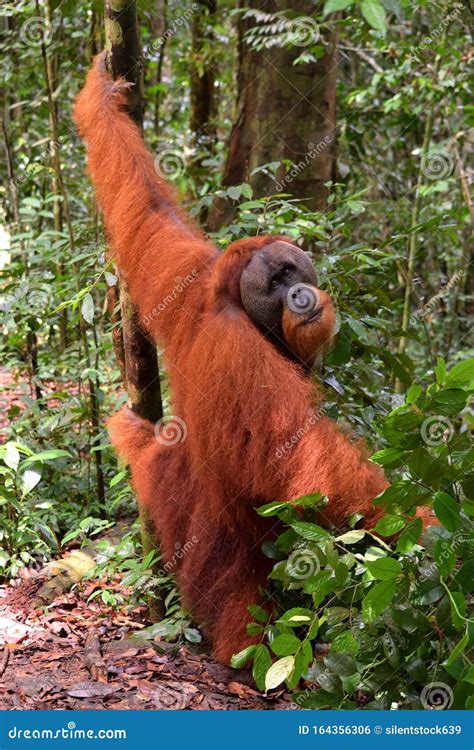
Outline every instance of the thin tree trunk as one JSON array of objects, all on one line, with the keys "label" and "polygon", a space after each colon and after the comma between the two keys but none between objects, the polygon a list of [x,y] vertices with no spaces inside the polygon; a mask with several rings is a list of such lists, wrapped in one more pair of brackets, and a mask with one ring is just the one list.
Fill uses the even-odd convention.
[{"label": "thin tree trunk", "polygon": [[[303,200],[310,209],[325,210],[329,190],[324,185],[335,176],[337,36],[333,35],[328,38],[326,52],[320,60],[293,65],[306,47],[318,41],[319,29],[313,18],[315,7],[312,0],[266,0],[258,4],[259,11],[270,13],[293,10],[298,14],[300,35],[296,34],[294,43],[287,46],[276,46],[258,51],[252,49],[245,39],[246,32],[256,24],[255,18],[240,18],[239,27],[237,92],[237,111],[229,142],[227,161],[222,182],[225,187],[249,181],[257,197],[283,191]],[[209,226],[212,231],[232,219],[235,209],[229,204],[218,200],[211,211]],[[274,161],[282,162],[275,178],[263,171],[251,174],[256,168]],[[252,0],[241,0],[239,7],[247,9],[258,5]],[[298,166],[289,175],[284,164],[285,159]]]},{"label": "thin tree trunk", "polygon": [[195,146],[198,150],[197,158],[194,162],[194,167],[201,167],[203,159],[207,153],[212,153],[215,145],[216,129],[214,121],[215,117],[215,95],[214,90],[215,76],[212,64],[210,60],[210,49],[213,38],[211,23],[216,12],[217,0],[197,0],[198,9],[193,13],[192,28],[192,62],[190,96],[190,127],[194,137]]},{"label": "thin tree trunk", "polygon": [[[142,417],[155,422],[163,417],[157,352],[154,344],[145,334],[139,323],[139,317],[133,307],[126,287],[122,279],[121,288],[122,322],[125,359],[126,387],[131,403],[132,410]],[[142,102],[140,70],[140,49],[136,3],[132,0],[105,0],[105,22],[106,46],[110,53],[109,64],[114,78],[123,77],[128,81],[135,84],[129,92],[128,105],[128,112],[137,124],[142,128]],[[144,506],[139,506],[142,543],[144,556],[156,548],[155,531],[150,518]],[[156,621],[163,615],[163,603],[157,599],[150,605],[150,617]]]},{"label": "thin tree trunk", "polygon": [[[425,180],[425,163],[430,147],[433,127],[435,102],[433,102],[426,118],[421,153],[421,158],[412,210],[407,259],[407,267],[405,279],[404,302],[402,316],[402,330],[407,331],[409,326],[411,309],[411,299],[413,287],[413,280],[418,248],[418,234],[416,227],[419,221],[421,206],[421,190]],[[442,57],[438,55],[435,62],[432,79],[435,84],[438,75]],[[403,354],[406,348],[407,338],[403,333],[399,342],[398,353]],[[402,383],[398,377],[395,381],[395,393],[401,393],[403,389]]]},{"label": "thin tree trunk", "polygon": [[[58,118],[53,96],[52,77],[52,67],[48,56],[44,34],[41,41],[41,50],[49,111],[50,133],[50,151],[57,188],[62,198],[64,220],[66,224],[71,254],[75,258],[76,246],[68,195],[65,186],[62,171],[59,146],[60,142]],[[91,428],[92,446],[97,449],[100,444],[100,407],[98,395],[98,383],[89,375],[87,380],[89,396],[89,409]],[[93,450],[96,469],[96,486],[98,499],[103,507],[105,504],[105,485],[102,464],[102,458],[100,450]],[[92,368],[90,350],[87,332],[84,319],[81,314],[79,323],[82,343],[89,373]],[[74,265],[78,291],[80,290],[80,280],[79,267]],[[38,17],[42,17],[38,0],[36,0],[36,9]]]}]

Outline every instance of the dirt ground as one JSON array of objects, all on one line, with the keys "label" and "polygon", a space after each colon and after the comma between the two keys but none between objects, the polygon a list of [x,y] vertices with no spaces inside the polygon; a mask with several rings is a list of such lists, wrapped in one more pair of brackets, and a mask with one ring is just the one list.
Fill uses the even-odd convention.
[{"label": "dirt ground", "polygon": [[170,644],[146,640],[139,635],[145,624],[145,612],[141,607],[131,611],[112,609],[96,599],[87,602],[98,582],[88,582],[56,597],[49,606],[34,610],[31,605],[42,582],[40,576],[33,576],[0,588],[0,709],[108,709],[224,709],[286,710],[296,708],[283,691],[266,698],[253,688],[249,670],[237,670],[217,664],[207,654],[194,652],[188,646],[174,647]]}]

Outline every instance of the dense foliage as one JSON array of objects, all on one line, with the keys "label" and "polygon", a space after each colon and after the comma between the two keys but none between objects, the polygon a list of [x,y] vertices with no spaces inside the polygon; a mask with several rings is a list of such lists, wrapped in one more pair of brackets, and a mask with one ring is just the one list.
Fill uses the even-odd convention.
[{"label": "dense foliage", "polygon": [[[308,519],[285,507],[270,503],[258,512],[277,516],[287,528],[267,553],[276,560],[270,590],[281,616],[269,625],[266,612],[255,607],[252,634],[261,633],[262,643],[234,659],[237,666],[251,657],[256,683],[264,691],[286,682],[300,707],[417,707],[439,701],[445,706],[472,708],[473,669],[468,659],[474,636],[468,598],[473,582],[472,533],[474,454],[468,438],[473,425],[468,403],[474,376],[470,332],[469,239],[472,208],[465,165],[469,144],[468,4],[401,0],[328,0],[312,20],[321,32],[301,47],[295,65],[323,55],[326,33],[337,24],[340,50],[338,93],[338,178],[331,184],[328,211],[315,214],[291,196],[291,180],[273,195],[256,197],[249,184],[219,187],[233,112],[235,35],[233,4],[220,2],[204,56],[217,72],[217,142],[212,150],[191,138],[188,93],[193,57],[189,19],[178,2],[168,3],[166,47],[158,38],[149,4],[140,4],[145,63],[145,136],[194,215],[204,218],[215,197],[227,197],[238,209],[229,229],[216,233],[219,243],[260,232],[288,233],[314,252],[319,276],[338,304],[340,323],[335,345],[319,375],[326,387],[324,413],[347,423],[377,451],[373,459],[385,467],[393,483],[381,499],[388,511],[372,535],[353,529],[336,536],[310,522],[311,510],[325,498],[306,497]],[[100,3],[56,0],[49,5],[25,0],[3,3],[0,11],[6,179],[0,188],[6,248],[2,272],[2,371],[17,382],[15,403],[10,403],[1,450],[0,563],[2,575],[14,578],[20,568],[59,553],[70,543],[86,542],[116,520],[136,513],[125,470],[117,467],[104,430],[105,416],[126,400],[112,349],[113,317],[105,299],[117,284],[84,168],[84,154],[71,120],[71,104],[100,40]],[[156,634],[200,639],[179,607],[168,576],[157,574],[151,558],[142,560],[136,532],[120,546],[105,545],[98,575],[122,573],[141,599],[164,587],[168,597],[168,621]],[[258,49],[292,43],[292,13],[255,17],[247,42]],[[441,525],[420,538],[420,522],[406,519],[417,505],[432,505]],[[279,166],[272,163],[259,167],[271,174]],[[430,693],[442,682],[441,697]],[[170,401],[163,374],[165,405]]]}]

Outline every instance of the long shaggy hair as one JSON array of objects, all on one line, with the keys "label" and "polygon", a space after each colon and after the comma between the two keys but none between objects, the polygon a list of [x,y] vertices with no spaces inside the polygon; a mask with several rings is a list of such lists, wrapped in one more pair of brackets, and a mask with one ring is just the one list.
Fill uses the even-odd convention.
[{"label": "long shaggy hair", "polygon": [[[183,598],[210,637],[216,657],[223,661],[253,640],[246,632],[248,604],[261,600],[261,590],[271,565],[260,550],[262,541],[278,531],[271,522],[256,515],[255,507],[272,500],[291,501],[316,490],[329,497],[329,505],[316,517],[319,523],[341,526],[355,511],[365,515],[364,525],[371,527],[381,513],[371,502],[388,484],[380,469],[368,461],[363,448],[349,440],[323,412],[322,397],[302,367],[284,355],[249,319],[240,300],[239,279],[254,252],[276,238],[260,237],[234,243],[221,255],[181,211],[169,186],[159,176],[137,128],[124,111],[126,84],[112,81],[105,71],[103,56],[98,58],[76,103],[74,118],[87,145],[89,167],[119,269],[125,278],[145,331],[163,346],[173,394],[174,426],[176,435],[163,437],[154,426],[126,409],[109,419],[110,436],[119,454],[131,465],[133,483],[139,502],[144,503],[153,517],[165,562],[176,571]],[[292,317],[283,320],[285,335],[297,350],[311,344],[303,340],[292,342]],[[328,337],[328,331],[320,331],[321,341]]]}]

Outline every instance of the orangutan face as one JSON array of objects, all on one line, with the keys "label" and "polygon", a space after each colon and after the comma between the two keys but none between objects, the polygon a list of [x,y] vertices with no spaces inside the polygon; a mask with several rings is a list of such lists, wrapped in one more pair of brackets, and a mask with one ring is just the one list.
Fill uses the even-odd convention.
[{"label": "orangutan face", "polygon": [[285,342],[303,364],[312,365],[319,351],[332,338],[335,322],[335,314],[330,298],[326,293],[318,288],[316,273],[308,255],[297,247],[287,242],[278,240],[270,243],[255,251],[241,276],[240,287],[242,303],[249,317],[264,331]]}]

